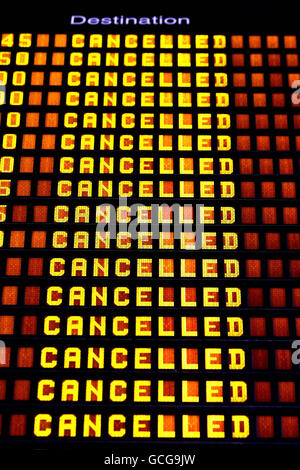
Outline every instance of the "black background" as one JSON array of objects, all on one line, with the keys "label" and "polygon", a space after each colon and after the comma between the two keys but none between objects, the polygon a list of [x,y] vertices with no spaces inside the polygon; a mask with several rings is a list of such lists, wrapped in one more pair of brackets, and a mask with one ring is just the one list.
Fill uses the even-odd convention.
[{"label": "black background", "polygon": [[[71,15],[81,15],[90,17],[137,16],[149,17],[163,15],[167,17],[174,17],[179,16],[190,17],[191,23],[188,28],[193,31],[221,33],[257,33],[266,31],[270,34],[284,32],[297,33],[299,29],[300,17],[299,11],[300,7],[296,2],[280,1],[231,1],[197,0],[193,3],[186,0],[179,0],[171,2],[159,2],[159,3],[143,1],[143,6],[126,2],[119,3],[111,1],[111,6],[107,7],[107,2],[100,1],[68,2],[54,0],[50,2],[40,2],[36,4],[32,2],[26,2],[22,4],[4,5],[0,15],[0,26],[2,31],[42,32],[73,31],[85,29],[85,26],[70,26],[70,19]],[[102,25],[86,25],[87,30],[96,32]],[[128,30],[132,26],[111,26],[102,26],[103,29],[122,28]],[[149,25],[141,27],[143,31],[156,29],[161,27]],[[171,30],[175,26],[167,26]],[[139,29],[137,25],[133,29]]]},{"label": "black background", "polygon": [[[196,31],[200,33],[235,33],[239,34],[258,33],[278,34],[284,32],[291,34],[298,34],[300,23],[300,6],[295,2],[267,2],[263,1],[217,2],[211,0],[190,2],[179,0],[176,5],[174,1],[169,4],[163,1],[163,6],[150,2],[151,6],[143,8],[122,2],[122,4],[115,3],[109,8],[100,1],[75,3],[71,2],[43,1],[38,4],[28,2],[24,4],[2,5],[0,17],[0,32],[88,32],[123,30],[127,32],[142,31],[158,31],[162,28],[174,33],[178,31],[176,26],[101,26],[70,26],[71,15],[81,15],[89,17],[142,16],[189,17],[192,23],[187,27],[181,27],[180,30]],[[103,455],[148,455],[152,453],[161,453],[184,454],[193,453],[197,455],[195,469],[214,469],[218,463],[218,469],[235,468],[243,469],[248,467],[250,457],[262,467],[266,458],[266,465],[271,468],[272,460],[269,450],[261,446],[247,450],[246,445],[241,449],[237,446],[233,446],[229,449],[216,449],[212,446],[205,450],[197,447],[167,448],[163,445],[157,449],[138,447],[118,444],[110,448],[94,449],[91,454],[87,447],[74,449],[65,454],[70,464],[66,464],[61,453],[62,449],[55,449],[38,448],[29,450],[35,455],[29,456],[26,448],[18,449],[17,454],[14,448],[8,450],[9,462],[13,465],[14,458],[24,458],[22,468],[47,468],[46,461],[55,463],[55,468],[78,468],[74,464],[74,456],[78,457],[78,464],[82,460],[81,467],[97,469],[112,468],[103,464]],[[299,457],[290,449],[279,449],[279,456],[273,446],[271,453],[277,458],[281,456],[285,459],[285,464],[293,466],[299,462]],[[143,469],[148,467],[139,465],[135,468]],[[167,468],[175,468],[171,464]],[[1,449],[2,457],[5,452]],[[119,465],[120,469],[126,467]]]}]

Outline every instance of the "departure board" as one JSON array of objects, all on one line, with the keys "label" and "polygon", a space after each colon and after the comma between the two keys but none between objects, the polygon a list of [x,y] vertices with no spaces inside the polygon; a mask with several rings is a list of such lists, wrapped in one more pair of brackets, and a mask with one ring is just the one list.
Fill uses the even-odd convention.
[{"label": "departure board", "polygon": [[169,445],[181,455],[186,444],[201,447],[280,445],[299,445],[300,282],[299,179],[300,159],[300,37],[294,29],[251,31],[208,26],[189,15],[129,15],[118,13],[104,16],[98,8],[91,14],[73,12],[55,27],[15,30],[2,23],[0,39],[0,285],[0,448],[28,445],[32,447],[54,446],[104,449],[106,445]]}]

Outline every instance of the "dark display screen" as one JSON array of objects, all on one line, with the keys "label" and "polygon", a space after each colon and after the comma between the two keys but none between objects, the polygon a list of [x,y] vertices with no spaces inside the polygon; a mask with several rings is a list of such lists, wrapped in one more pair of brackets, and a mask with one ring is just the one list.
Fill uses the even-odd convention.
[{"label": "dark display screen", "polygon": [[299,442],[300,259],[299,204],[300,97],[299,38],[294,29],[253,31],[207,26],[188,15],[100,15],[95,11],[93,15],[71,14],[55,27],[15,30],[2,24],[0,59],[0,278],[0,446],[86,445],[149,444],[216,446],[228,445],[295,444]]}]

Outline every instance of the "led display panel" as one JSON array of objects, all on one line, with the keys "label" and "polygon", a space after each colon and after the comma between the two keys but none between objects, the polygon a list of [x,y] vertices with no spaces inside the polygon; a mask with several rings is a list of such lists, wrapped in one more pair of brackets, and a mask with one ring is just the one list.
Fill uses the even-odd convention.
[{"label": "led display panel", "polygon": [[35,446],[60,443],[64,445],[157,444],[179,445],[292,444],[299,442],[300,259],[299,204],[300,97],[299,36],[292,31],[250,33],[203,29],[188,16],[99,16],[92,15],[69,15],[67,28],[14,31],[2,28],[0,39],[0,278],[0,446],[26,443]]}]

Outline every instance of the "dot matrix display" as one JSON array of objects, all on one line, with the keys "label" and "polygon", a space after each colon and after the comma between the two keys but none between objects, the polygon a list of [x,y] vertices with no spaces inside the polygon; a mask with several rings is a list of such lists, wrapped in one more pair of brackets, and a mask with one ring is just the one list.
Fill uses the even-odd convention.
[{"label": "dot matrix display", "polygon": [[[1,278],[0,335],[6,354],[0,365],[0,441],[5,442],[165,442],[170,443],[297,442],[299,438],[299,387],[298,366],[292,362],[292,342],[300,337],[299,177],[300,123],[299,104],[292,101],[293,83],[299,79],[299,39],[294,35],[247,35],[179,33],[103,33],[2,33],[0,59],[1,100],[0,211]],[[179,221],[190,228],[177,236],[172,203],[179,205]],[[141,228],[135,238],[127,227],[135,219]],[[154,204],[158,209],[159,234],[154,233]],[[110,226],[113,206],[116,210],[115,233]],[[204,228],[199,235],[195,228],[198,223]],[[105,230],[96,230],[100,223],[107,225]],[[142,204],[134,213],[132,206],[138,203]]]}]

